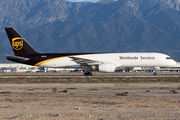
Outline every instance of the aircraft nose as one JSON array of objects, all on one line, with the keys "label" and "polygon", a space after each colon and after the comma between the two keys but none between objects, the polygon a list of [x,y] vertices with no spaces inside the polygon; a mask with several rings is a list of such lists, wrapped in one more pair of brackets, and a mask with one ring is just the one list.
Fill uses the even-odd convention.
[{"label": "aircraft nose", "polygon": [[174,60],[172,60],[171,63],[172,65],[176,65],[178,63]]}]

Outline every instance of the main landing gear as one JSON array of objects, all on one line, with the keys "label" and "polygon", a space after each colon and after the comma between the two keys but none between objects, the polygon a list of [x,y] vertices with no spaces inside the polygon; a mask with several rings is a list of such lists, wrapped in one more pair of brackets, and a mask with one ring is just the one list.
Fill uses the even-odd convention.
[{"label": "main landing gear", "polygon": [[92,76],[92,73],[90,72],[86,72],[85,71],[84,76]]},{"label": "main landing gear", "polygon": [[92,67],[91,66],[87,66],[87,70],[84,74],[84,76],[92,76],[91,70],[92,72]]}]

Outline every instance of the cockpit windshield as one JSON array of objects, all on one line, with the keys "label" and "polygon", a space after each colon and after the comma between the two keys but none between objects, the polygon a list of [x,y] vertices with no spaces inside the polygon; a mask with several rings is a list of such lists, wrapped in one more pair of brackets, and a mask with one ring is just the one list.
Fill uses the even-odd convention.
[{"label": "cockpit windshield", "polygon": [[170,57],[166,57],[166,59],[172,59]]}]

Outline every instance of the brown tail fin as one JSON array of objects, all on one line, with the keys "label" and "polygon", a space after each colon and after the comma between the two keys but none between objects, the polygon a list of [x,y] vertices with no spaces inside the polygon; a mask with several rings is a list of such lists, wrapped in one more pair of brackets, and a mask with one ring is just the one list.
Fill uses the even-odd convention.
[{"label": "brown tail fin", "polygon": [[39,54],[38,52],[31,47],[31,45],[29,45],[29,43],[16,32],[17,31],[13,29],[15,28],[5,28],[7,34],[13,50],[16,56],[24,56],[30,54]]}]

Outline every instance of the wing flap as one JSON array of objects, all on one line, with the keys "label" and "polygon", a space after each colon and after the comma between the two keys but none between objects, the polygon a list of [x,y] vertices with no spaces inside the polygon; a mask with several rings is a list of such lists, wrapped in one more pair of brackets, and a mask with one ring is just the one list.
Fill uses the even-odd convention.
[{"label": "wing flap", "polygon": [[83,66],[94,65],[98,65],[102,63],[99,61],[88,59],[76,57],[68,57],[72,59],[72,61],[76,61],[75,62],[82,65]]}]

